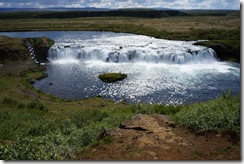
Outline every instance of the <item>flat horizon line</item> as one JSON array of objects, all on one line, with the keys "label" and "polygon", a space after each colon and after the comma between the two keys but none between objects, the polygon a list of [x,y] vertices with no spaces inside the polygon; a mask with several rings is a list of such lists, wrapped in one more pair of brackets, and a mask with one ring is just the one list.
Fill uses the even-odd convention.
[{"label": "flat horizon line", "polygon": [[136,7],[120,8],[104,8],[100,7],[102,8],[92,7],[4,7],[0,7],[0,10],[5,9],[104,9],[111,10],[128,9],[146,9],[163,10],[197,10],[204,11],[209,10],[216,11],[214,10],[223,11],[240,11],[240,9],[202,9],[198,8],[194,9],[186,9],[182,8],[182,9],[171,8],[155,7]]}]

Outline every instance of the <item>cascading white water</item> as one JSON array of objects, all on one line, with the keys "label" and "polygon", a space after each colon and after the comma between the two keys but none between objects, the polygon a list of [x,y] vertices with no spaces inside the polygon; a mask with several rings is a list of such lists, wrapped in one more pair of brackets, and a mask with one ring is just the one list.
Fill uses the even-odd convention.
[{"label": "cascading white water", "polygon": [[[49,56],[50,63],[47,68],[48,77],[38,81],[33,85],[37,88],[45,92],[64,99],[82,99],[99,95],[116,101],[125,100],[132,103],[142,102],[147,103],[180,104],[184,103],[204,101],[217,97],[224,91],[230,91],[235,95],[240,94],[240,64],[231,62],[218,61],[215,57],[214,51],[205,47],[191,45],[195,42],[193,41],[189,42],[181,41],[173,41],[158,39],[146,36],[122,33],[81,31],[51,31],[49,32],[11,32],[9,35],[13,37],[36,37],[45,36],[55,40],[55,45],[50,49]],[[104,83],[98,78],[99,74],[108,72],[122,72],[128,75],[126,79],[113,83]]]},{"label": "cascading white water", "polygon": [[157,39],[150,37],[138,35],[132,35],[130,36],[112,36],[108,37],[94,38],[83,40],[63,40],[56,43],[49,51],[49,61],[53,62],[58,61],[68,62],[73,61],[80,60],[84,61],[91,60],[96,60],[105,62],[122,63],[133,63],[137,62],[156,63],[169,63],[176,64],[197,63],[208,62],[216,62],[215,53],[212,49],[200,46],[191,45],[195,42],[175,41],[171,41],[167,40]]},{"label": "cascading white water", "polygon": [[[154,38],[146,36],[120,33],[78,32],[71,34],[68,32],[61,35],[55,40],[55,45],[49,50],[49,56],[48,77],[36,83],[35,87],[64,99],[81,99],[98,95],[118,101],[123,100],[134,103],[140,101],[144,103],[154,103],[181,104],[187,102],[205,101],[220,95],[222,91],[230,90],[238,95],[240,88],[240,69],[238,64],[227,62],[221,62],[216,59],[215,52],[211,49],[205,47],[192,45],[196,41],[172,41]],[[114,83],[104,83],[98,78],[99,74],[108,72],[122,72],[128,75],[125,80]]]}]

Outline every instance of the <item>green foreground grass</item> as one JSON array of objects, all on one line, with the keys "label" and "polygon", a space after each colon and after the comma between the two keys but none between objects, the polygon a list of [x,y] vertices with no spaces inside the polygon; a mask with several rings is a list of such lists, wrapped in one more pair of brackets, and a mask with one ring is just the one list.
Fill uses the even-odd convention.
[{"label": "green foreground grass", "polygon": [[111,138],[100,138],[100,134],[105,130],[117,128],[119,124],[137,114],[161,114],[168,115],[173,119],[177,126],[181,126],[186,127],[194,131],[207,133],[211,132],[222,133],[227,132],[239,136],[240,132],[240,96],[234,97],[227,93],[223,93],[220,97],[210,101],[176,106],[169,105],[131,104],[124,102],[115,102],[98,97],[81,100],[65,101],[43,93],[33,88],[29,82],[32,80],[42,76],[41,67],[33,65],[31,67],[16,74],[5,75],[0,80],[4,87],[0,87],[1,92],[0,107],[0,119],[1,123],[0,128],[0,159],[7,160],[75,160],[81,158],[83,150],[89,146],[100,144],[110,144]]},{"label": "green foreground grass", "polygon": [[50,119],[49,114],[52,110],[37,100],[26,104],[10,98],[5,98],[1,100],[1,114],[0,118],[1,122],[1,130],[0,135],[1,139],[0,154],[1,159],[8,160],[56,160],[79,159],[83,149],[87,146],[102,143],[110,143],[109,137],[99,141],[99,134],[105,130],[118,127],[121,122],[138,113],[147,114],[166,114],[171,116],[178,126],[185,126],[194,130],[208,132],[231,132],[239,135],[240,125],[240,106],[239,97],[233,97],[223,95],[215,100],[183,106],[147,105],[121,105],[116,106],[112,109],[106,106],[99,109],[76,109],[72,110],[63,118]]}]

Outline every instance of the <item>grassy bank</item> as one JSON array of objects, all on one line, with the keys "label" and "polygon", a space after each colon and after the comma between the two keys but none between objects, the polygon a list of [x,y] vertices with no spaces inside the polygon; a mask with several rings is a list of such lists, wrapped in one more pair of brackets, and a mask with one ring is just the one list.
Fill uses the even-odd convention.
[{"label": "grassy bank", "polygon": [[[185,126],[198,132],[219,132],[223,133],[230,132],[238,137],[240,132],[240,106],[239,97],[227,97],[223,96],[217,99],[207,102],[194,104],[185,106],[176,106],[178,107],[159,105],[132,105],[112,102],[98,98],[76,102],[69,102],[59,101],[59,107],[69,104],[70,108],[64,112],[66,116],[53,116],[53,112],[58,110],[54,108],[54,104],[48,105],[43,101],[35,100],[24,103],[10,98],[3,98],[1,101],[1,130],[0,137],[1,139],[0,154],[1,159],[8,160],[34,160],[57,160],[78,159],[82,153],[83,149],[94,144],[108,144],[113,141],[105,137],[100,138],[104,131],[109,129],[118,127],[120,123],[139,113],[148,114],[166,114],[171,116],[179,126]],[[90,104],[99,104],[99,106],[94,106]],[[77,107],[78,104],[86,105]],[[61,109],[60,114],[64,111]]]}]

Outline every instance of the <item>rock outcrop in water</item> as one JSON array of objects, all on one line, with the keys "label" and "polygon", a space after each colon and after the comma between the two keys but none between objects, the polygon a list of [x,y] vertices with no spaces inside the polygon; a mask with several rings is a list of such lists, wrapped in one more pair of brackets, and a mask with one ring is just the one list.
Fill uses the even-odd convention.
[{"label": "rock outcrop in water", "polygon": [[28,39],[33,47],[34,52],[35,54],[35,58],[38,62],[42,63],[46,63],[47,62],[48,52],[50,48],[54,43],[54,41],[46,37],[40,37],[36,38],[28,38],[27,41]]},{"label": "rock outcrop in water", "polygon": [[216,53],[219,59],[224,60],[229,60],[234,61],[240,63],[240,41],[238,40],[211,40],[213,41],[208,41],[198,42],[193,45],[200,45],[208,47],[213,49]]}]

